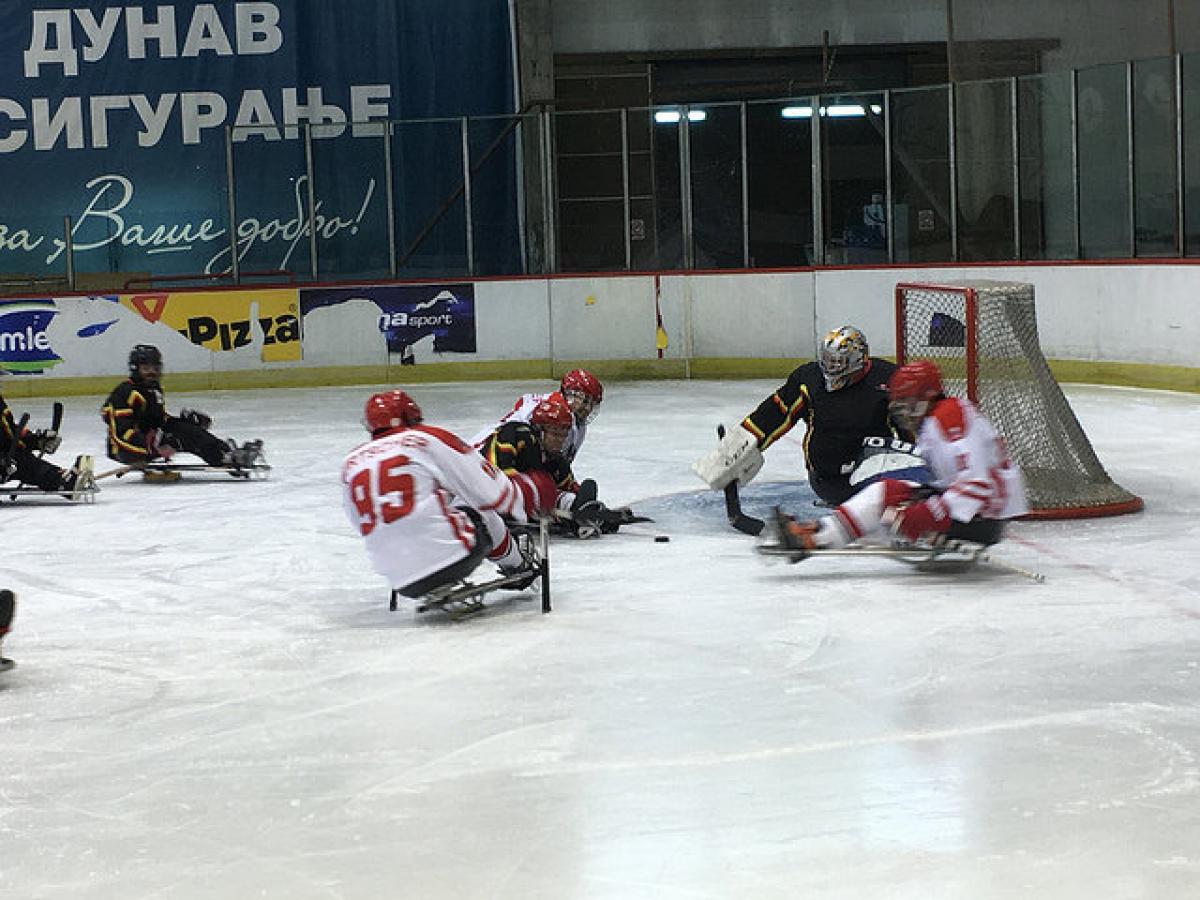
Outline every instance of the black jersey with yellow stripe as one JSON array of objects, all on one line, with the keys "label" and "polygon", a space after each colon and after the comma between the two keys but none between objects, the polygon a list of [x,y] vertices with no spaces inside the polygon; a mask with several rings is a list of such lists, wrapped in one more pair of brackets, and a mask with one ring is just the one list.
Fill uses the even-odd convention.
[{"label": "black jersey with yellow stripe", "polygon": [[546,457],[536,428],[522,421],[511,421],[501,424],[482,445],[480,452],[494,466],[507,474],[540,470],[548,472],[554,479],[559,490],[574,490],[574,479],[569,462],[561,457]]},{"label": "black jersey with yellow stripe", "polygon": [[843,478],[861,454],[863,438],[873,436],[894,437],[899,435],[889,421],[886,384],[896,367],[889,361],[872,357],[864,377],[852,384],[832,392],[827,389],[818,362],[805,363],[792,372],[786,382],[744,419],[741,426],[757,437],[759,449],[766,450],[801,421],[806,422],[807,429],[802,443],[808,469],[820,478]]},{"label": "black jersey with yellow stripe", "polygon": [[133,380],[127,379],[118,385],[110,394],[101,409],[101,416],[107,424],[107,451],[108,457],[125,462],[147,461],[150,455],[147,446],[147,433],[154,429],[161,428],[166,420],[165,403],[161,389],[136,384]]}]

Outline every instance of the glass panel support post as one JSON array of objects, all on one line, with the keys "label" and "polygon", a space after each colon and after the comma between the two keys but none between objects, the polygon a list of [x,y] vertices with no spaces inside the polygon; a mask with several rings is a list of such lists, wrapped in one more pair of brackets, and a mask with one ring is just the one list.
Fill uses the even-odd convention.
[{"label": "glass panel support post", "polygon": [[680,183],[681,203],[681,230],[683,245],[683,269],[688,270],[694,269],[694,236],[692,216],[692,208],[689,119],[690,109],[689,105],[682,105],[679,123]]},{"label": "glass panel support post", "polygon": [[392,142],[393,124],[390,120],[385,122],[382,132],[384,164],[384,173],[386,205],[389,272],[390,278],[397,278],[398,272],[396,245],[396,231]]},{"label": "glass panel support post", "polygon": [[233,284],[240,284],[240,263],[238,249],[238,222],[236,210],[236,185],[234,167],[233,141],[232,137],[233,125],[227,125],[225,129],[225,146],[226,186],[228,209],[228,230],[230,249],[230,272]]},{"label": "glass panel support post", "polygon": [[895,246],[894,229],[893,170],[893,154],[890,107],[891,103],[891,90],[885,90],[883,94],[884,155],[885,175],[885,220],[887,252],[887,257],[889,264],[895,263],[896,250]]},{"label": "glass panel support post", "polygon": [[464,223],[467,264],[467,271],[469,275],[475,275],[475,264],[473,228],[472,188],[468,117],[464,116],[460,118],[460,128],[463,171]]},{"label": "glass panel support post", "polygon": [[747,102],[742,100],[739,104],[739,126],[741,185],[741,216],[742,258],[743,268],[750,268],[749,218],[748,161],[748,135]]},{"label": "glass panel support post", "polygon": [[629,158],[628,121],[628,109],[622,107],[620,114],[621,153],[622,163],[622,193],[624,238],[623,242],[625,265],[626,272],[632,269],[632,255],[631,212]]},{"label": "glass panel support post", "polygon": [[819,94],[810,98],[810,105],[812,112],[810,117],[811,137],[810,161],[813,223],[812,232],[812,264],[820,266],[825,264],[824,189],[824,179],[822,145],[823,121],[820,114],[822,98]]},{"label": "glass panel support post", "polygon": [[956,132],[957,128],[957,95],[956,86],[953,82],[949,84],[947,93],[948,117],[949,208],[948,213],[951,243],[951,261],[959,262],[958,205],[958,172]]},{"label": "glass panel support post", "polygon": [[1019,117],[1019,103],[1018,80],[1015,76],[1009,82],[1009,92],[1011,115],[1012,186],[1013,194],[1013,259],[1019,261],[1022,257],[1021,179]]},{"label": "glass panel support post", "polygon": [[1132,61],[1126,61],[1125,66],[1125,110],[1127,130],[1126,139],[1127,146],[1126,173],[1128,188],[1128,198],[1127,221],[1129,238],[1128,249],[1128,258],[1135,258],[1137,254],[1136,231],[1136,177],[1134,103],[1134,67]]},{"label": "glass panel support post", "polygon": [[314,161],[312,131],[312,123],[305,123],[304,130],[304,144],[306,177],[310,262],[310,279],[315,282],[318,277],[317,236],[316,217],[316,194],[314,180]]}]

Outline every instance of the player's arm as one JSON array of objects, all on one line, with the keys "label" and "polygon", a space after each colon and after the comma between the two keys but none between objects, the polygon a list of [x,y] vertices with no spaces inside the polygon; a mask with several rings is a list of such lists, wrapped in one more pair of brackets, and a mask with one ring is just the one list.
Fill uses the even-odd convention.
[{"label": "player's arm", "polygon": [[801,370],[796,369],[785,383],[742,420],[741,427],[756,437],[758,449],[766,450],[804,418],[811,405],[809,392],[803,381]]},{"label": "player's arm", "polygon": [[131,382],[124,382],[115,389],[101,409],[101,417],[107,423],[110,446],[123,458],[133,462],[147,462],[153,457],[149,442],[149,432],[143,424],[146,398]]},{"label": "player's arm", "polygon": [[432,443],[430,451],[437,459],[444,486],[456,496],[481,511],[493,511],[523,523],[535,514],[552,509],[557,492],[549,475],[545,471],[515,472],[510,476],[499,470],[473,448],[446,431],[440,433],[446,437]]}]

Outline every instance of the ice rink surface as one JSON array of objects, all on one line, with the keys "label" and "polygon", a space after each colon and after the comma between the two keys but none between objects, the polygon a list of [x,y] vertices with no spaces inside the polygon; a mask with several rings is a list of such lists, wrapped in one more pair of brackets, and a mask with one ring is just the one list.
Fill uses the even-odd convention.
[{"label": "ice rink surface", "polygon": [[[0,583],[19,592],[17,627],[4,647],[19,667],[0,679],[0,892],[7,898],[513,898],[847,898],[1009,898],[1185,900],[1200,897],[1200,488],[1195,466],[1200,396],[1072,386],[1065,391],[1111,475],[1147,502],[1144,514],[1076,522],[1018,523],[993,556],[1046,574],[1045,584],[982,569],[959,576],[920,574],[887,559],[770,564],[725,524],[716,493],[705,493],[688,465],[713,445],[715,423],[736,421],[776,386],[773,381],[612,383],[576,467],[611,505],[629,503],[659,521],[595,542],[556,541],[552,551],[554,613],[541,616],[535,589],[467,622],[387,609],[387,594],[340,510],[338,463],[363,437],[358,418],[369,388],[169,394],[169,406],[208,410],[220,436],[264,439],[273,474],[268,482],[106,480],[94,505],[3,503]],[[540,382],[415,386],[428,421],[470,435]],[[61,464],[86,451],[104,463],[98,398],[68,398]],[[770,452],[747,511],[766,513],[771,484],[801,475],[800,427]],[[50,400],[14,400],[15,411],[46,419]],[[795,484],[787,502],[811,510]]]}]

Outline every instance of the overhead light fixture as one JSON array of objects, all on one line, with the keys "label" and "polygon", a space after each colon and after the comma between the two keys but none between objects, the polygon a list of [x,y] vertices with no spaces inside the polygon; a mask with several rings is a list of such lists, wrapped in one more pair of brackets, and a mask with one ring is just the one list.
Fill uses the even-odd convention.
[{"label": "overhead light fixture", "polygon": [[[654,119],[657,124],[677,124],[681,119],[681,114],[679,110],[671,110],[659,110],[654,113]],[[687,116],[689,122],[701,122],[706,120],[708,114],[703,110],[694,109],[688,111]]]},{"label": "overhead light fixture", "polygon": [[[860,117],[866,114],[864,106],[855,104],[835,104],[828,106],[821,106],[820,111],[821,116],[836,117]],[[781,117],[788,119],[807,119],[812,117],[812,108],[808,106],[789,106],[781,109]],[[882,106],[872,104],[869,108],[873,114],[879,115],[882,111]]]}]

